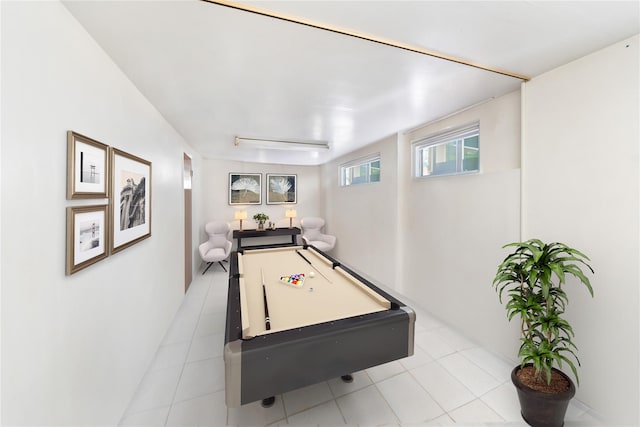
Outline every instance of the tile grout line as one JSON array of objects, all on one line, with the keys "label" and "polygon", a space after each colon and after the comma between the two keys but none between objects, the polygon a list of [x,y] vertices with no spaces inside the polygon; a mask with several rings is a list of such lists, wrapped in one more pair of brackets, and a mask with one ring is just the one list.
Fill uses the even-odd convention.
[{"label": "tile grout line", "polygon": [[[329,388],[331,392],[334,397],[335,404],[336,404],[345,424],[348,424],[346,417],[344,414],[343,410],[338,402],[338,397],[342,397],[360,390],[363,390],[361,389],[355,390],[340,396],[335,396],[335,394],[329,385]],[[361,371],[368,377],[372,384],[374,384],[374,383],[371,377],[366,370]]]},{"label": "tile grout line", "polygon": [[[413,379],[427,394],[438,406],[443,411],[443,415],[445,415],[452,419],[448,412],[435,398],[422,384],[415,376],[412,371],[413,370],[406,370]],[[436,361],[435,359],[422,366],[426,366],[428,363],[432,363]]]},{"label": "tile grout line", "polygon": [[[153,358],[138,384],[135,391],[117,425],[121,426],[128,416],[137,414],[148,411],[159,409],[167,405],[169,409],[166,418],[164,426],[165,425],[172,407],[173,405],[173,398],[175,398],[175,393],[180,380],[185,363],[183,362],[183,369],[182,369],[176,385],[176,390],[172,399],[172,402],[168,404],[150,408],[132,413],[129,413],[131,406],[140,390],[140,387],[151,371],[149,369],[152,367],[160,349],[164,346],[163,344],[167,334],[171,329],[175,321],[175,314],[173,319],[165,332],[161,341],[157,348]],[[193,336],[189,342],[189,347],[185,356],[185,362],[191,347]],[[176,313],[177,314],[183,306],[186,298],[183,299]],[[179,343],[171,343],[173,344],[180,344]],[[200,311],[203,310],[201,306]],[[199,320],[199,315],[198,316],[198,322]],[[194,332],[195,334],[195,327]]]},{"label": "tile grout line", "polygon": [[[374,382],[373,385],[382,398],[389,408],[392,413],[396,419],[399,425],[402,425],[402,422],[399,416],[393,408],[391,404],[386,398],[378,386],[378,382]],[[392,375],[390,379],[398,375]],[[389,378],[385,378],[385,380],[387,379]]]},{"label": "tile grout line", "polygon": [[[188,356],[191,350],[193,344],[193,340],[194,336],[199,324],[200,324],[203,307],[210,290],[212,283],[209,281],[206,292],[204,293],[198,314],[198,320],[195,325],[190,338],[188,348],[185,355],[185,359],[182,364],[182,368],[178,377],[173,394],[165,420],[164,426],[166,427],[174,405],[177,392],[181,380],[187,363]],[[184,298],[180,308],[182,308],[182,306],[185,302],[186,298]],[[227,416],[227,423],[228,421],[228,414]]]}]

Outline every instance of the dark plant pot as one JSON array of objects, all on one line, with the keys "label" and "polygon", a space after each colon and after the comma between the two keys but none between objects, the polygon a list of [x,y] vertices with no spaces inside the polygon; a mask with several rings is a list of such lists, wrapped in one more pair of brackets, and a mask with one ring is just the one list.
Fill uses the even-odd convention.
[{"label": "dark plant pot", "polygon": [[534,390],[523,384],[517,376],[517,372],[521,369],[518,365],[511,373],[511,379],[517,390],[521,408],[521,414],[524,420],[530,425],[534,427],[562,427],[564,424],[564,419],[569,402],[575,394],[576,390],[575,386],[569,377],[562,372],[554,368],[552,369],[568,380],[570,386],[567,391],[560,393],[546,393]]}]

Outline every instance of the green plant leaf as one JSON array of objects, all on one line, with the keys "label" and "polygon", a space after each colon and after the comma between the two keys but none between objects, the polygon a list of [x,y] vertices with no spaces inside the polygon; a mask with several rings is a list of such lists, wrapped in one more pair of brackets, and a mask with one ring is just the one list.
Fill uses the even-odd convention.
[{"label": "green plant leaf", "polygon": [[552,368],[556,365],[561,368],[565,362],[569,365],[577,382],[578,378],[575,362],[581,365],[576,354],[577,349],[572,340],[574,332],[570,324],[563,316],[569,302],[564,287],[568,274],[583,283],[593,297],[593,288],[585,272],[594,271],[587,262],[589,258],[581,252],[559,242],[546,244],[538,239],[530,239],[526,241],[510,243],[504,246],[513,250],[503,261],[498,268],[492,284],[497,292],[500,302],[506,299],[505,307],[509,321],[516,317],[521,318],[521,342],[518,354],[522,364],[530,363],[535,367],[537,380],[550,381]]}]

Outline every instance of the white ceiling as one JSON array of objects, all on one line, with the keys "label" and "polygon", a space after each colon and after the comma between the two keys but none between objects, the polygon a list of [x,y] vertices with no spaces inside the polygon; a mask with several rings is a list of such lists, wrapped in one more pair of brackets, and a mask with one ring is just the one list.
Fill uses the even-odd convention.
[{"label": "white ceiling", "polygon": [[[66,7],[173,127],[204,157],[272,163],[320,164],[402,130],[426,123],[471,105],[518,89],[523,80],[364,40],[198,0],[162,1],[63,1]],[[303,0],[295,1],[241,1],[235,2],[334,27],[354,31],[454,56],[483,65],[533,77],[640,32],[640,2],[636,1],[324,1]],[[331,149],[321,153],[236,148],[233,143],[235,136],[329,141]]]}]

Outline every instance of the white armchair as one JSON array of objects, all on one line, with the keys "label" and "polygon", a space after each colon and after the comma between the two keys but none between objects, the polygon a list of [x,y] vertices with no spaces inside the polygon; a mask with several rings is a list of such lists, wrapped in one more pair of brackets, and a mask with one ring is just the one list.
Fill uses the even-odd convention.
[{"label": "white armchair", "polygon": [[300,223],[302,230],[302,239],[305,244],[311,245],[324,252],[332,250],[335,246],[336,240],[335,236],[322,233],[322,228],[324,227],[325,223],[324,219],[316,217],[308,217],[300,219]]},{"label": "white armchair", "polygon": [[229,239],[229,234],[230,228],[228,223],[223,221],[214,221],[206,224],[205,230],[209,237],[208,241],[199,245],[199,252],[203,261],[208,262],[208,265],[202,274],[204,274],[210,268],[213,263],[218,262],[226,272],[227,270],[221,262],[229,257],[233,243]]}]

